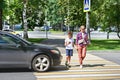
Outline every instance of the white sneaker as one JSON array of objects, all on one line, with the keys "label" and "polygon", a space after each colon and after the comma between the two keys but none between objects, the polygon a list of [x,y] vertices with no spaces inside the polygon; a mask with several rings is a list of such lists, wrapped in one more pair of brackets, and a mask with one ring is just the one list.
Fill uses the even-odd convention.
[{"label": "white sneaker", "polygon": [[80,66],[81,70],[83,67],[81,64]]}]

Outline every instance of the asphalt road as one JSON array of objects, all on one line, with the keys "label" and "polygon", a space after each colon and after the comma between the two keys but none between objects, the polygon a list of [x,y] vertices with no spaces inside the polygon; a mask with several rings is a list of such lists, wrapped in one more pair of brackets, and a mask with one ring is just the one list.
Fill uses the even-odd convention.
[{"label": "asphalt road", "polygon": [[36,77],[34,76],[32,71],[28,69],[22,69],[18,68],[20,69],[16,68],[18,69],[0,69],[0,80],[36,80]]},{"label": "asphalt road", "polygon": [[111,50],[107,51],[92,51],[89,53],[100,57],[105,59],[116,63],[120,65],[120,51],[114,51]]}]

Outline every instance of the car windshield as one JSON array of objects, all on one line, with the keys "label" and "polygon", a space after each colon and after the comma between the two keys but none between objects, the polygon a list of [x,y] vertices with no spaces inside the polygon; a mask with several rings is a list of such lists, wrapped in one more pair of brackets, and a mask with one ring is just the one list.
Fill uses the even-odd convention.
[{"label": "car windshield", "polygon": [[[24,42],[29,45],[34,44],[32,42],[26,41],[28,40],[21,38],[23,37],[19,37],[17,36],[18,39],[23,41]],[[14,36],[16,36],[15,34]]]},{"label": "car windshield", "polygon": [[31,42],[27,41],[27,40],[20,37],[18,38],[20,38],[26,43],[29,45],[34,44]]}]

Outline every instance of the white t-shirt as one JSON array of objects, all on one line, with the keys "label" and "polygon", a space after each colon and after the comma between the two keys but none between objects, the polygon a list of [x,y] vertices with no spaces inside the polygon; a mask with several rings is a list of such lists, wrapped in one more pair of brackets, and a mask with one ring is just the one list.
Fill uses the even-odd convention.
[{"label": "white t-shirt", "polygon": [[[73,49],[73,47],[74,39],[72,37],[71,39],[67,38],[66,37],[65,41],[68,45],[66,47],[66,49]],[[68,44],[68,43],[69,43],[70,44]]]},{"label": "white t-shirt", "polygon": [[[83,33],[82,32],[82,36],[83,40],[85,37],[85,34]],[[85,39],[83,42],[83,44],[86,44]]]}]

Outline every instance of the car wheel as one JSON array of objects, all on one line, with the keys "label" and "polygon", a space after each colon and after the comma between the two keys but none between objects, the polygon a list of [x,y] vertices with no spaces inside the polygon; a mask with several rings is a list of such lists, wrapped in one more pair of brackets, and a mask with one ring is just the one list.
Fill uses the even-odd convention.
[{"label": "car wheel", "polygon": [[41,72],[47,71],[50,67],[50,60],[48,56],[44,55],[40,55],[36,57],[35,57],[32,63],[32,67],[34,71]]}]

